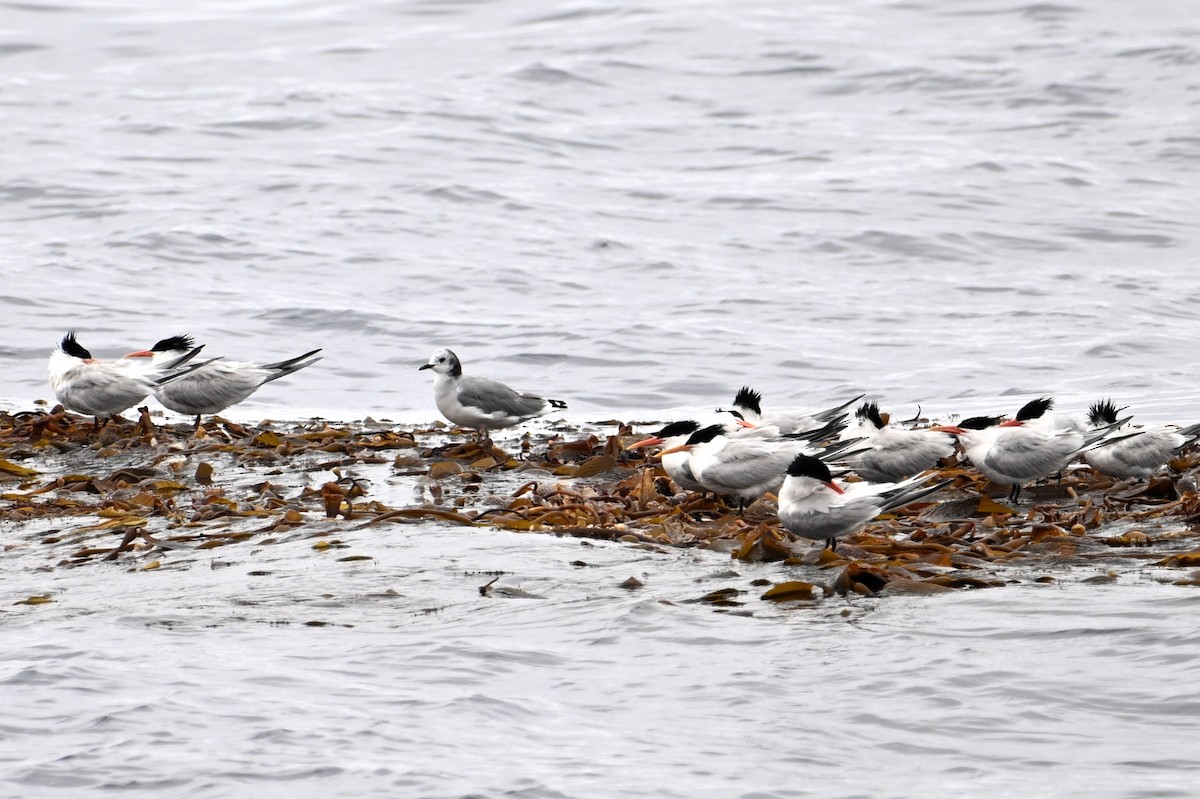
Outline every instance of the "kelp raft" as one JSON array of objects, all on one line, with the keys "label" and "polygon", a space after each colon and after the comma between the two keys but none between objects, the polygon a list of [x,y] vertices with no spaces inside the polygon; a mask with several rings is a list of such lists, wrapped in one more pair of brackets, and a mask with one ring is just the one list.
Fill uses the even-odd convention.
[{"label": "kelp raft", "polygon": [[[704,547],[744,562],[779,562],[772,576],[698,597],[679,597],[723,607],[761,600],[810,600],[831,593],[878,595],[986,588],[1026,582],[1112,582],[1129,573],[1182,586],[1200,586],[1199,496],[1194,475],[1200,456],[1190,452],[1170,464],[1171,472],[1146,483],[1118,483],[1082,468],[1031,490],[1019,508],[996,501],[1005,488],[984,485],[974,472],[951,464],[940,470],[955,483],[930,500],[880,518],[832,552],[817,542],[791,540],[778,522],[770,495],[738,514],[715,498],[677,492],[655,461],[624,447],[636,439],[632,424],[616,421],[546,428],[505,443],[511,452],[439,425],[409,429],[371,420],[343,425],[324,421],[246,426],[218,419],[200,428],[156,424],[144,407],[137,422],[117,421],[96,430],[90,420],[58,409],[0,415],[0,513],[6,554],[45,554],[39,569],[75,569],[117,559],[134,569],[155,569],[177,551],[269,544],[311,537],[314,557],[341,548],[344,531],[414,523],[487,526],[526,533],[613,540],[644,548]],[[28,597],[23,604],[53,601],[51,597]]]}]

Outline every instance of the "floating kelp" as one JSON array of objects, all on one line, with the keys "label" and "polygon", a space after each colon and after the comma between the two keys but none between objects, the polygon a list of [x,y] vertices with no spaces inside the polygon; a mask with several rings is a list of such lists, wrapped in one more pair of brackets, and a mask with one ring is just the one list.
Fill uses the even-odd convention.
[{"label": "floating kelp", "polygon": [[[1200,498],[1190,475],[1200,458],[1188,453],[1171,464],[1176,472],[1141,483],[1119,483],[1084,469],[1026,491],[1030,504],[1006,505],[976,473],[953,465],[938,475],[955,482],[939,494],[881,517],[832,551],[792,537],[778,523],[774,496],[767,495],[740,512],[715,497],[679,491],[655,460],[624,449],[636,439],[629,425],[613,421],[560,434],[525,434],[506,450],[489,440],[463,440],[439,426],[407,431],[376,422],[242,425],[216,418],[194,432],[191,425],[156,426],[145,408],[136,422],[115,421],[96,432],[89,420],[59,409],[0,415],[0,518],[12,532],[5,547],[45,548],[49,568],[77,568],[102,559],[121,559],[142,572],[169,569],[176,554],[312,537],[314,555],[350,547],[330,531],[391,529],[395,525],[445,524],[621,542],[659,552],[695,547],[727,553],[730,559],[770,570],[777,579],[710,592],[693,601],[720,607],[756,601],[809,602],[834,594],[876,596],[968,590],[1065,579],[1074,565],[1117,572],[1139,569],[1167,570],[1200,567]],[[371,561],[370,554],[342,553],[337,562]],[[1169,577],[1177,585],[1194,585],[1194,575]],[[397,503],[397,483],[412,494]]]}]

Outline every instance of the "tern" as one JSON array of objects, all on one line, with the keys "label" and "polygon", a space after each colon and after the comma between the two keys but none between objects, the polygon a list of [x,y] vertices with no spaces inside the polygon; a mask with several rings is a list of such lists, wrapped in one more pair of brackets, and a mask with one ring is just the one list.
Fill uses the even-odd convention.
[{"label": "tern", "polygon": [[1131,417],[1086,433],[1057,429],[1053,430],[1039,429],[1038,424],[1020,420],[1001,421],[1001,417],[982,416],[962,420],[956,425],[931,428],[956,435],[967,457],[978,470],[991,481],[1011,485],[1009,501],[1018,502],[1022,486],[1062,471],[1078,455],[1100,444]]},{"label": "tern", "polygon": [[[688,464],[694,480],[705,489],[721,495],[736,497],[739,501],[739,509],[768,492],[777,492],[782,483],[787,466],[798,454],[809,454],[810,448],[806,441],[784,438],[769,438],[758,432],[760,428],[730,434],[726,425],[714,424],[692,433],[683,444],[663,450],[661,454],[664,458],[677,452],[691,452]],[[842,442],[820,453],[821,458],[847,457],[846,448],[857,442]]]},{"label": "tern", "polygon": [[558,409],[565,409],[567,404],[561,401],[518,392],[503,383],[487,378],[464,376],[461,361],[450,349],[439,349],[432,354],[428,362],[418,370],[431,369],[435,372],[434,387],[435,400],[440,413],[457,426],[477,430],[481,439],[486,438],[488,430],[507,428]]},{"label": "tern", "polygon": [[690,467],[691,450],[680,448],[694,432],[700,429],[700,423],[691,419],[669,423],[649,437],[630,445],[627,449],[637,449],[661,444],[668,453],[661,457],[661,464],[671,479],[681,490],[705,493],[705,487],[696,481]]},{"label": "tern", "polygon": [[[99,429],[108,418],[115,417],[145,398],[159,386],[181,378],[199,366],[192,366],[173,372],[167,367],[151,367],[132,361],[107,362],[94,358],[91,353],[78,342],[73,331],[68,333],[51,353],[49,360],[49,380],[56,397],[65,408],[95,417],[95,428]],[[198,347],[182,353],[173,360],[173,369],[190,360],[200,351]]]},{"label": "tern", "polygon": [[[315,349],[296,357],[272,363],[242,362],[217,359],[198,366],[183,376],[156,386],[153,391],[156,399],[169,410],[195,417],[195,428],[199,427],[202,415],[217,414],[246,399],[267,383],[289,375],[320,360],[316,355],[322,349]],[[179,335],[161,340],[148,350],[130,353],[124,358],[133,359],[149,355],[155,364],[162,363],[166,369],[179,364],[194,343],[189,335]]]},{"label": "tern", "polygon": [[868,401],[857,409],[851,422],[842,434],[843,438],[860,438],[866,451],[846,463],[865,480],[876,482],[895,482],[935,467],[945,458],[953,454],[956,442],[951,434],[930,429],[907,429],[890,426],[886,415],[880,413],[877,403]]},{"label": "tern", "polygon": [[803,454],[795,456],[789,465],[779,493],[779,519],[784,528],[796,536],[825,541],[828,549],[835,550],[837,538],[854,534],[880,514],[918,501],[951,484],[954,480],[945,480],[932,485],[927,484],[933,474],[919,475],[897,483],[852,483],[842,486],[835,482],[827,465],[818,458]]},{"label": "tern", "polygon": [[[1139,434],[1112,442],[1106,442],[1084,454],[1084,459],[1091,467],[1108,476],[1122,478],[1148,479],[1160,470],[1183,449],[1200,438],[1200,423],[1180,430],[1160,426],[1140,429]],[[1116,424],[1120,411],[1110,399],[1094,403],[1090,409],[1089,420],[1094,427]]]},{"label": "tern", "polygon": [[727,411],[740,419],[755,426],[772,425],[779,428],[781,434],[806,433],[825,426],[843,416],[846,409],[863,397],[860,395],[839,406],[823,410],[786,411],[763,414],[761,406],[762,394],[749,387],[742,387],[736,394],[732,408]]}]

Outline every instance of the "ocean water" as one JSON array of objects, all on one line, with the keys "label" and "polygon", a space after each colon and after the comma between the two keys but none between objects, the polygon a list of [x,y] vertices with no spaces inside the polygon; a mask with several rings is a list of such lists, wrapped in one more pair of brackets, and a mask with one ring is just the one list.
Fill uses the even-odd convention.
[{"label": "ocean water", "polygon": [[745,382],[779,405],[812,405],[866,391],[897,408],[948,412],[1007,395],[1053,393],[1065,409],[1111,394],[1145,416],[1184,421],[1196,368],[1194,310],[1200,300],[1195,66],[1200,58],[1200,28],[1173,2],[1004,5],[992,2],[657,2],[628,5],[515,2],[443,2],[15,3],[4,6],[0,106],[7,120],[0,170],[4,326],[0,394],[18,404],[47,396],[44,356],[69,327],[97,354],[119,355],[175,332],[189,331],[216,356],[271,360],[323,345],[320,373],[277,384],[244,407],[331,415],[431,413],[428,378],[415,370],[436,347],[454,347],[469,370],[569,400],[576,410],[607,414],[724,402]]},{"label": "ocean water", "polygon": [[[1026,397],[1052,393],[1066,411],[1109,395],[1144,420],[1196,422],[1197,306],[1200,27],[1187,3],[878,2],[554,2],[251,0],[180,3],[69,1],[0,3],[0,369],[0,405],[14,411],[46,398],[45,356],[68,328],[99,356],[115,356],[183,331],[232,360],[274,360],[321,346],[326,359],[240,405],[237,418],[435,418],[428,375],[416,371],[436,347],[455,348],[468,370],[569,401],[574,420],[654,418],[728,402],[743,383],[759,388],[774,407],[825,404],[865,392],[898,415],[1014,411]],[[1103,585],[1068,579],[973,593],[775,606],[749,598],[742,615],[686,602],[713,588],[762,576],[716,552],[647,552],[630,546],[425,526],[341,533],[374,561],[315,560],[304,543],[239,556],[169,553],[154,573],[121,562],[47,572],[26,551],[40,533],[2,523],[0,778],[3,795],[686,797],[991,795],[1186,796],[1196,779],[1195,593],[1151,569]],[[477,590],[497,570],[514,594],[484,597]],[[49,591],[53,605],[10,604]]]}]

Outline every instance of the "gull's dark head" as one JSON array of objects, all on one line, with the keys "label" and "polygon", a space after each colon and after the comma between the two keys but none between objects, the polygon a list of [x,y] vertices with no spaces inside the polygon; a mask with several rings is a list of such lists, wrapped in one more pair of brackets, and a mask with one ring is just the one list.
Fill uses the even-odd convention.
[{"label": "gull's dark head", "polygon": [[446,349],[440,349],[431,355],[429,362],[421,366],[418,370],[431,369],[436,373],[448,375],[455,378],[460,377],[462,373],[461,363],[453,351]]}]

